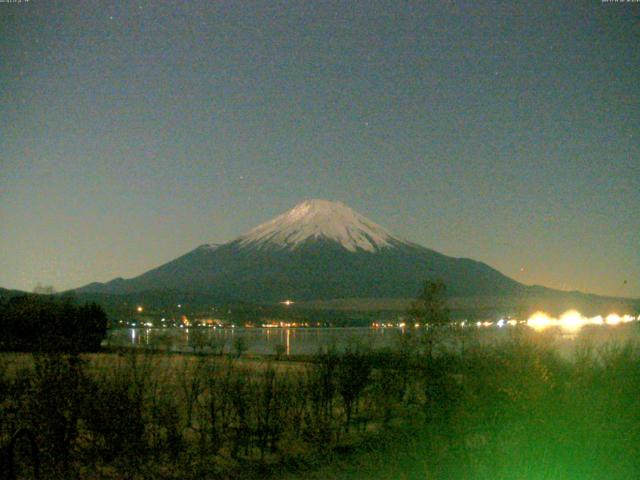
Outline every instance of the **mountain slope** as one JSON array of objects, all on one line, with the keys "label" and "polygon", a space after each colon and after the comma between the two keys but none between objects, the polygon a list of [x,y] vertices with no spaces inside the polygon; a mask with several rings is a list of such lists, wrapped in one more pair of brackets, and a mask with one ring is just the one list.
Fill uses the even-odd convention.
[{"label": "mountain slope", "polygon": [[77,291],[118,294],[163,289],[208,294],[219,298],[257,302],[275,302],[290,298],[297,300],[321,300],[337,298],[363,298],[370,297],[403,298],[415,296],[425,278],[441,278],[447,283],[450,295],[507,295],[521,292],[525,287],[485,264],[468,259],[450,257],[401,239],[340,203],[323,200],[311,200],[302,203],[280,216],[255,228],[231,242],[218,246],[203,245],[180,257],[130,280],[116,279],[105,284],[90,284]]}]

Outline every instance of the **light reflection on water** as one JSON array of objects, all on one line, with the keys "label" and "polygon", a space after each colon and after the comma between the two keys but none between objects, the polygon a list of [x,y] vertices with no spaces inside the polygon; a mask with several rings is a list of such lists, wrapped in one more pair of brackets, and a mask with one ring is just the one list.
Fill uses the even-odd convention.
[{"label": "light reflection on water", "polygon": [[[204,352],[218,350],[228,353],[234,353],[234,339],[242,337],[247,347],[246,354],[271,355],[279,351],[286,355],[299,355],[316,354],[320,349],[334,348],[339,351],[356,346],[374,349],[394,346],[404,331],[399,328],[371,328],[367,327],[335,328],[193,328],[188,329],[178,328],[124,328],[111,330],[105,343],[111,346],[166,349],[173,351],[192,351],[194,343],[190,344],[190,338],[198,336]],[[609,324],[588,324],[575,329],[564,328],[560,325],[550,324],[538,331],[523,325],[501,328],[495,326],[484,328],[459,328],[454,336],[458,343],[488,345],[518,338],[530,340],[554,347],[562,356],[572,356],[577,343],[589,343],[596,347],[606,344],[621,344],[630,341],[640,343],[640,323]]]}]

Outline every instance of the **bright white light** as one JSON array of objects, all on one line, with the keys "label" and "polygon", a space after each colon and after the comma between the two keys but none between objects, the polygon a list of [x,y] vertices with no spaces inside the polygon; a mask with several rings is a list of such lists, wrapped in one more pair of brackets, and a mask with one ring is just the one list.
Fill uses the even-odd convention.
[{"label": "bright white light", "polygon": [[609,325],[618,325],[621,321],[621,317],[618,315],[614,313],[610,314],[606,317],[606,323]]},{"label": "bright white light", "polygon": [[615,313],[611,313],[605,318],[599,315],[590,318],[584,316],[579,312],[575,310],[570,310],[562,314],[559,319],[551,317],[544,312],[537,312],[527,320],[527,325],[535,330],[540,331],[550,327],[559,327],[565,331],[574,332],[586,325],[607,325],[614,326],[623,323],[634,321],[634,317],[630,315],[625,315],[621,316]]},{"label": "bright white light", "polygon": [[497,323],[497,325],[500,329],[501,328],[505,326],[505,321],[504,319],[500,319]]},{"label": "bright white light", "polygon": [[544,312],[539,311],[533,314],[527,321],[527,325],[537,331],[541,331],[551,326],[553,322],[549,315]]},{"label": "bright white light", "polygon": [[577,331],[589,320],[584,317],[576,310],[569,310],[563,314],[560,318],[558,323],[560,327],[564,330],[573,331]]}]

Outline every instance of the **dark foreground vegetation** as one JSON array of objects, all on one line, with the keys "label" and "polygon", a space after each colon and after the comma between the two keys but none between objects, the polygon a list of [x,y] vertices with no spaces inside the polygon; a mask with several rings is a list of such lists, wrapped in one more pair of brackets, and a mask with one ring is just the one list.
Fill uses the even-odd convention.
[{"label": "dark foreground vegetation", "polygon": [[[564,360],[538,342],[517,334],[512,341],[488,349],[456,331],[445,334],[458,342],[455,349],[444,349],[440,337],[414,332],[398,336],[397,349],[372,352],[355,346],[340,355],[328,349],[306,362],[283,362],[272,359],[231,358],[219,355],[173,355],[161,352],[81,354],[70,352],[4,353],[0,359],[0,444],[5,447],[20,428],[32,435],[37,447],[42,478],[119,479],[287,478],[598,479],[640,479],[640,352],[631,345],[596,351],[581,347],[572,361]],[[19,438],[12,453],[18,479],[35,476],[29,434]],[[9,451],[4,448],[2,472],[8,476]]]},{"label": "dark foreground vegetation", "polygon": [[0,298],[0,351],[53,352],[63,352],[72,353],[98,351],[107,329],[107,317],[103,309],[95,303],[78,305],[70,298],[31,294],[25,294],[4,299]]}]

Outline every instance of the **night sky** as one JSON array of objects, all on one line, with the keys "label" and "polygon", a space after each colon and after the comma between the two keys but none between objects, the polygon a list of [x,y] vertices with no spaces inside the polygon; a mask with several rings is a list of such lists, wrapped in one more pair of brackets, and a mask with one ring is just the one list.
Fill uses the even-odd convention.
[{"label": "night sky", "polygon": [[39,282],[63,290],[92,282],[137,275],[203,244],[226,242],[308,198],[338,199],[397,235],[446,254],[482,260],[520,282],[613,295],[640,297],[640,3],[563,2],[348,2],[68,1],[23,0],[23,4],[0,2],[0,287],[30,290]]}]

